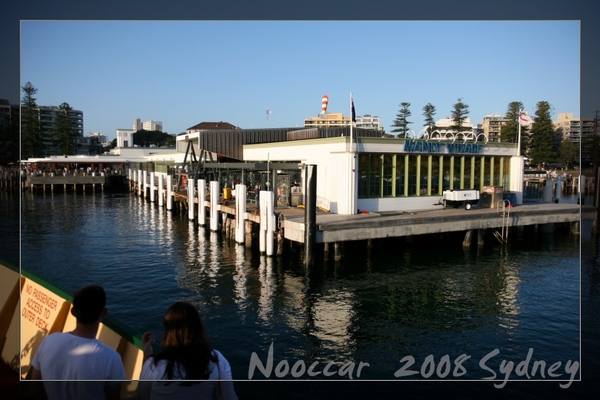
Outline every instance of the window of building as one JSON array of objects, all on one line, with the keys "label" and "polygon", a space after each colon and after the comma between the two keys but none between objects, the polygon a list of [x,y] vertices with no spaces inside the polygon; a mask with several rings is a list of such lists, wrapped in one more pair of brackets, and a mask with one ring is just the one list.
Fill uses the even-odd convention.
[{"label": "window of building", "polygon": [[403,154],[359,154],[359,165],[358,198],[366,198],[420,196],[439,196],[446,190],[471,189],[481,190],[482,186],[502,186],[507,190],[509,186],[510,168],[510,157],[491,157],[460,155],[449,155]]},{"label": "window of building", "polygon": [[386,197],[395,196],[393,189],[394,185],[393,175],[395,171],[395,155],[391,154],[383,154],[383,182],[382,189],[383,187],[382,197]]}]

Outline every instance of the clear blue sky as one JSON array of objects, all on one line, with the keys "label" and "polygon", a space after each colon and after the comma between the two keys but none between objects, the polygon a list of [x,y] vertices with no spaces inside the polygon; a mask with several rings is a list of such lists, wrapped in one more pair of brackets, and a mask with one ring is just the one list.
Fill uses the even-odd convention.
[{"label": "clear blue sky", "polygon": [[[304,119],[320,113],[322,95],[329,95],[328,111],[349,114],[349,95],[353,93],[357,115],[369,114],[380,116],[388,133],[402,102],[411,102],[411,129],[419,131],[423,124],[422,107],[430,102],[437,108],[436,119],[449,117],[457,98],[469,105],[471,122],[476,125],[486,114],[504,114],[510,101],[521,101],[529,113],[533,115],[538,101],[547,100],[555,109],[554,118],[561,112],[570,112],[580,118],[580,21],[486,22],[427,22],[286,22],[76,21],[22,21],[21,26],[21,86],[30,81],[38,90],[37,105],[58,105],[65,102],[84,113],[84,135],[99,131],[113,140],[117,128],[131,128],[135,118],[162,121],[166,132],[177,134],[202,121],[226,121],[242,128],[287,127],[302,126]],[[266,109],[272,111],[267,121]]]}]

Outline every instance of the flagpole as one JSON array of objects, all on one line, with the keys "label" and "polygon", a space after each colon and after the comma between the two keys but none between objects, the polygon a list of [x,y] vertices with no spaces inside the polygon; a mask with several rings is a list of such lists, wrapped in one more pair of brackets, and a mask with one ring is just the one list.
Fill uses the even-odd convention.
[{"label": "flagpole", "polygon": [[520,108],[517,120],[518,124],[518,141],[517,156],[520,156],[521,154],[521,123],[520,119],[522,111]]},{"label": "flagpole", "polygon": [[353,123],[352,116],[353,102],[352,93],[350,93],[350,149],[352,152],[353,138]]}]

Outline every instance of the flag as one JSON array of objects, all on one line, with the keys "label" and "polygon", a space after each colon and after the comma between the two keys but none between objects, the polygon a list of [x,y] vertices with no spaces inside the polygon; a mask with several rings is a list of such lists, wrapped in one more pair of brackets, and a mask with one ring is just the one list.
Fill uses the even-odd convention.
[{"label": "flag", "polygon": [[351,97],[351,119],[354,124],[356,122],[355,109],[354,104],[353,97]]},{"label": "flag", "polygon": [[518,120],[520,125],[525,126],[525,125],[529,125],[534,122],[533,121],[531,117],[526,113],[524,112],[520,112]]}]

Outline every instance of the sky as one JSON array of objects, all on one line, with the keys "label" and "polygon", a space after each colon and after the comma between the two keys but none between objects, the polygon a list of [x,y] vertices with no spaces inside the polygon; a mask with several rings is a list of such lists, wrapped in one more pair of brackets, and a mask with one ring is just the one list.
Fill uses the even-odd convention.
[{"label": "sky", "polygon": [[98,131],[113,140],[117,129],[131,129],[135,119],[162,121],[165,133],[178,134],[199,123],[224,121],[245,129],[303,126],[304,119],[319,115],[323,94],[329,97],[328,111],[350,115],[350,97],[352,93],[357,115],[378,115],[386,131],[390,132],[402,102],[410,102],[412,129],[419,132],[424,126],[423,107],[429,102],[436,107],[436,119],[450,117],[454,104],[460,99],[469,106],[469,117],[475,126],[487,114],[505,114],[510,101],[521,101],[526,111],[533,115],[538,101],[548,101],[554,109],[553,120],[564,111],[580,118],[580,21],[183,21],[21,21],[20,64],[20,86],[30,81],[37,89],[37,105],[57,106],[64,102],[84,113],[84,136]]}]

